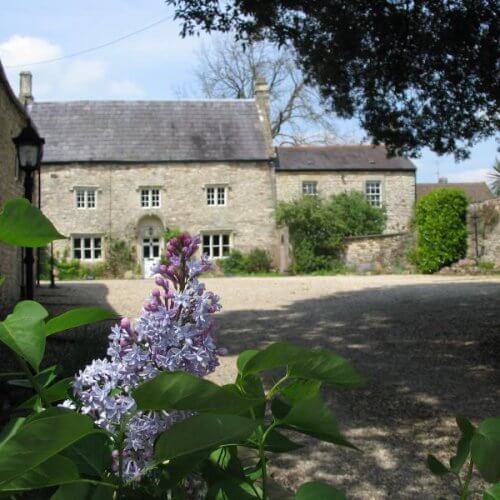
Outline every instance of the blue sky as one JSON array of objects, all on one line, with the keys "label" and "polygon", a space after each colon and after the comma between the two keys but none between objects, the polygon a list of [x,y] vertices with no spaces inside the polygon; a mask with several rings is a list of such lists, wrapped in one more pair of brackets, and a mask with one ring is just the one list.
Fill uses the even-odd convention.
[{"label": "blue sky", "polygon": [[[19,70],[26,69],[33,73],[35,100],[117,99],[168,99],[179,97],[198,97],[194,74],[197,59],[196,53],[203,41],[209,40],[207,35],[183,39],[179,35],[179,24],[172,19],[172,10],[161,0],[90,0],[69,2],[65,0],[24,0],[20,2],[2,1],[2,22],[0,26],[0,58],[5,66],[24,65],[20,68],[6,68],[12,87],[17,91]],[[457,164],[451,155],[440,157],[426,150],[421,158],[414,160],[418,167],[418,181],[423,182],[434,182],[439,175],[453,181],[471,181],[486,180],[497,153],[498,144],[493,138],[475,146],[469,160]],[[102,44],[165,18],[165,21],[148,30],[106,48],[80,56],[49,64],[33,65],[29,63],[58,57]],[[352,131],[353,124],[339,122],[339,130]],[[358,136],[364,135],[358,129]]]}]

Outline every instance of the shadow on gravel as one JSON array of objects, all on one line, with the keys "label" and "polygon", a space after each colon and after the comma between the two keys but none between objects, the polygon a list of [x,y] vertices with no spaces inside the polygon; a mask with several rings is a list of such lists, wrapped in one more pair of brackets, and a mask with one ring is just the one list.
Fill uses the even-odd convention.
[{"label": "shadow on gravel", "polygon": [[348,435],[365,453],[359,453],[309,441],[299,460],[296,455],[281,455],[276,472],[280,482],[294,489],[304,480],[323,479],[344,488],[355,498],[436,498],[451,491],[442,487],[447,481],[436,481],[426,469],[424,462],[428,452],[436,453],[446,460],[452,453],[456,435],[453,418],[458,412],[477,419],[500,414],[500,283],[464,282],[383,287],[335,294],[311,300],[298,300],[283,309],[223,312],[219,317],[219,343],[235,354],[249,348],[262,347],[270,342],[285,340],[311,347],[319,346],[331,349],[351,360],[370,380],[362,389],[337,391],[327,390],[326,395]]}]

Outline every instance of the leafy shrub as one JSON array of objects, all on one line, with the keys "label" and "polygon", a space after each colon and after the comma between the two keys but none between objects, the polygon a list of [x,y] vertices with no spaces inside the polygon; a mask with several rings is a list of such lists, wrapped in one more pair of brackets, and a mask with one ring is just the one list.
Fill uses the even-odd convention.
[{"label": "leafy shrub", "polygon": [[265,250],[256,248],[250,251],[250,252],[246,257],[246,271],[249,273],[263,273],[270,272],[272,263],[269,254]]},{"label": "leafy shrub", "polygon": [[477,265],[480,270],[486,272],[491,272],[495,270],[496,266],[495,262],[487,261],[482,261],[477,264]]},{"label": "leafy shrub", "polygon": [[127,242],[117,239],[110,239],[108,245],[104,267],[106,275],[110,277],[117,278],[123,277],[124,272],[135,269],[136,261],[134,253]]},{"label": "leafy shrub", "polygon": [[224,273],[229,275],[244,274],[246,271],[246,264],[244,255],[238,250],[233,250],[228,257],[219,261],[219,265],[222,269]]},{"label": "leafy shrub", "polygon": [[105,263],[83,264],[78,260],[74,259],[63,259],[59,260],[55,260],[55,268],[57,269],[58,279],[63,280],[85,279],[90,277],[93,278],[100,278],[105,276]]},{"label": "leafy shrub", "polygon": [[272,264],[270,256],[265,250],[259,249],[254,249],[245,255],[238,250],[233,250],[227,258],[220,260],[219,265],[225,274],[229,275],[266,273],[271,271]]},{"label": "leafy shrub", "polygon": [[417,204],[416,213],[417,242],[414,257],[415,263],[419,271],[426,273],[432,273],[465,257],[467,248],[467,234],[466,219],[468,203],[465,193],[458,189],[438,189],[421,198]]},{"label": "leafy shrub", "polygon": [[294,271],[300,273],[309,273],[322,270],[331,270],[334,263],[339,258],[343,240],[347,237],[382,233],[385,227],[386,217],[385,210],[371,206],[363,194],[356,191],[334,195],[327,199],[316,197],[304,197],[299,200],[280,204],[277,213],[277,222],[288,226],[294,255]]}]

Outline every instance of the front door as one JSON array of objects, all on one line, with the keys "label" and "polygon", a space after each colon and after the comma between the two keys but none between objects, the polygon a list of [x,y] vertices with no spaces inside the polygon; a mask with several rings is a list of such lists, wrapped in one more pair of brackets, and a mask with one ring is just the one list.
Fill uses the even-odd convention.
[{"label": "front door", "polygon": [[160,260],[160,238],[143,238],[142,243],[142,253],[143,261],[144,277],[148,278],[152,276],[154,267],[159,264]]}]

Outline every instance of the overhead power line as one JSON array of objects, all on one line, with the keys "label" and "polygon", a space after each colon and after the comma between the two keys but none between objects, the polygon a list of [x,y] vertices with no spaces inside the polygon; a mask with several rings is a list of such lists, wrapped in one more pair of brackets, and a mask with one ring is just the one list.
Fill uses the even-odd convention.
[{"label": "overhead power line", "polygon": [[100,45],[89,48],[55,58],[22,64],[5,66],[5,68],[11,69],[47,64],[57,62],[66,59],[73,58],[79,56],[102,49],[120,42],[124,40],[146,31],[170,19],[170,15],[151,24],[132,32],[107,42]]}]

